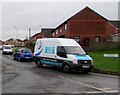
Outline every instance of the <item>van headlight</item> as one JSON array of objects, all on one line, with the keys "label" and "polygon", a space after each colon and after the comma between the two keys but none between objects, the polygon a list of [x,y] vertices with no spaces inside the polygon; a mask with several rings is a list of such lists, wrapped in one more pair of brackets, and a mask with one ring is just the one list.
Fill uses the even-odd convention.
[{"label": "van headlight", "polygon": [[73,62],[73,64],[78,64],[78,60],[76,59],[74,59]]}]

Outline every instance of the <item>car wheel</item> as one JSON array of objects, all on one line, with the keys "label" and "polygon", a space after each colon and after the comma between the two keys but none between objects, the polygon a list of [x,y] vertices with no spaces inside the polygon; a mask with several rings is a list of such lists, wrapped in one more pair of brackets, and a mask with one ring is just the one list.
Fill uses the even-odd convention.
[{"label": "car wheel", "polygon": [[68,73],[71,71],[71,70],[68,64],[65,64],[63,67],[63,72]]},{"label": "car wheel", "polygon": [[41,60],[36,60],[35,64],[36,64],[37,67],[42,67],[43,64],[39,61]]}]

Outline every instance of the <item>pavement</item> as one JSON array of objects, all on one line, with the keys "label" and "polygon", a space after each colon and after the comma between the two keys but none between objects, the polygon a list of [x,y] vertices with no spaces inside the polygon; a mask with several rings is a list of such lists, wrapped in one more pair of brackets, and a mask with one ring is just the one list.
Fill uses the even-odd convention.
[{"label": "pavement", "polygon": [[[2,94],[2,56],[0,53],[0,95]],[[1,50],[0,52],[1,53]]]}]

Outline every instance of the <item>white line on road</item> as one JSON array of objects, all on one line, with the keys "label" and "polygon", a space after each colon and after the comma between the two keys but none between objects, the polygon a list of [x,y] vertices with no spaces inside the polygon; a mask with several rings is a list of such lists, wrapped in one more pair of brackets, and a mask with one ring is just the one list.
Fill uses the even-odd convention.
[{"label": "white line on road", "polygon": [[[93,91],[89,92],[84,92],[87,93],[103,93],[105,92],[96,91]],[[118,91],[116,90],[112,90],[114,91],[107,91],[107,93],[118,93]]]},{"label": "white line on road", "polygon": [[[107,92],[98,91],[93,91],[89,92],[72,92],[72,94],[73,94],[86,93],[90,94],[93,93],[106,93]],[[118,93],[118,91],[114,90],[116,91],[107,91],[108,94],[109,93]]]},{"label": "white line on road", "polygon": [[[108,91],[104,89],[106,88],[100,88],[90,85],[77,81],[67,78],[66,78],[62,76],[58,76],[58,77],[72,82],[83,85],[84,86],[98,90],[104,92],[108,93],[111,92],[119,92],[117,90],[115,91]],[[109,87],[109,89],[110,89],[110,88]]]}]

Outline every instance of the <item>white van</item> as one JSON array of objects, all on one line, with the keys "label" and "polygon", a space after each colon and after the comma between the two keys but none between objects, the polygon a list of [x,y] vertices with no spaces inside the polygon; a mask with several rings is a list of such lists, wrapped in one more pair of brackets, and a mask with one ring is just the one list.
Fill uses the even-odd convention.
[{"label": "white van", "polygon": [[13,52],[12,53],[12,49],[11,45],[3,45],[2,50],[3,54],[12,54]]},{"label": "white van", "polygon": [[85,53],[85,52],[82,48],[75,40],[66,38],[41,38],[43,39],[38,39],[35,44],[34,53],[34,60],[37,66],[37,67],[41,67],[43,64],[50,65],[62,68],[63,71],[65,72],[69,72],[73,70],[82,71],[87,73],[88,72],[92,70],[93,66],[93,61],[91,57]]}]

